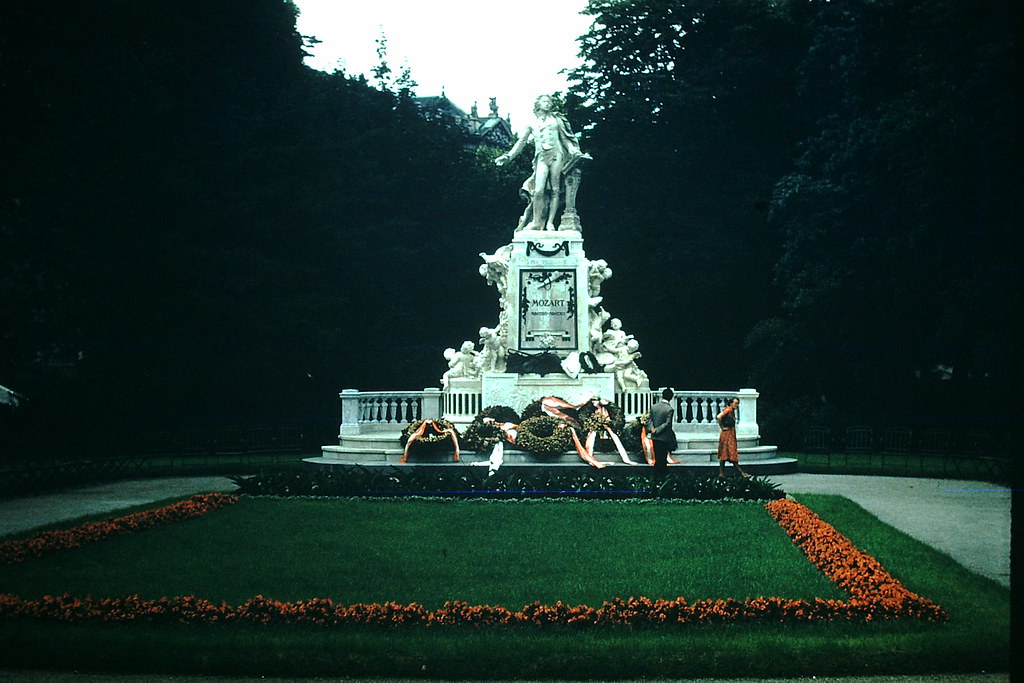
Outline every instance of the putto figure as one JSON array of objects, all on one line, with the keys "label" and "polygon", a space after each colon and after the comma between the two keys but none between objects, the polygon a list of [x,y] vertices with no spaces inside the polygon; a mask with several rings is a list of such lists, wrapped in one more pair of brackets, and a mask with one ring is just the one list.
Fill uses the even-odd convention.
[{"label": "putto figure", "polygon": [[555,100],[550,94],[537,97],[534,106],[534,119],[510,151],[495,158],[495,163],[500,166],[519,155],[532,138],[535,147],[534,170],[522,188],[531,199],[518,229],[537,230],[556,230],[555,220],[559,207],[564,175],[581,161],[592,157],[581,152],[577,139],[572,133],[567,119],[559,111]]},{"label": "putto figure", "polygon": [[478,360],[478,353],[473,342],[468,340],[463,342],[459,350],[449,348],[444,351],[444,357],[448,362],[449,369],[443,373],[441,380],[443,389],[447,389],[451,378],[472,378],[479,377],[480,372]]}]

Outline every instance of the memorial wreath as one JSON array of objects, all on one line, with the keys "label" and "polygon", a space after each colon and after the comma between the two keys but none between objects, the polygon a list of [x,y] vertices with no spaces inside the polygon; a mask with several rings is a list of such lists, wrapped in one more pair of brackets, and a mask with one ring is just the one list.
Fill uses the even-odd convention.
[{"label": "memorial wreath", "polygon": [[407,462],[410,451],[415,444],[417,448],[426,448],[431,450],[442,447],[445,442],[451,442],[454,452],[454,460],[458,463],[460,450],[458,432],[451,421],[439,418],[414,421],[402,431],[401,439],[404,449],[400,463]]},{"label": "memorial wreath", "polygon": [[570,450],[573,444],[572,433],[566,421],[552,416],[542,415],[523,420],[518,427],[518,434],[516,438],[516,444],[518,448],[539,456],[553,456],[562,454]]}]

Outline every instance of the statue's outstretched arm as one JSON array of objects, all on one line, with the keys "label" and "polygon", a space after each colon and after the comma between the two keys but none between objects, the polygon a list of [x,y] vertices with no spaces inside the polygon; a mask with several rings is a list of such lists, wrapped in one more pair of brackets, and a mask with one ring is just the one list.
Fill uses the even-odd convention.
[{"label": "statue's outstretched arm", "polygon": [[532,135],[532,127],[527,129],[526,132],[521,136],[519,138],[514,145],[508,152],[501,155],[495,159],[495,163],[499,166],[515,158],[520,154]]}]

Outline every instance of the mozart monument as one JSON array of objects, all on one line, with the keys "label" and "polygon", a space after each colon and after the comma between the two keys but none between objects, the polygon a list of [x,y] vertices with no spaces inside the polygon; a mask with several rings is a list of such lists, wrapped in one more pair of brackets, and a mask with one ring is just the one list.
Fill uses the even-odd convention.
[{"label": "mozart monument", "polygon": [[[534,102],[534,118],[512,148],[494,161],[500,166],[533,147],[533,168],[520,189],[527,205],[511,231],[511,242],[480,254],[479,274],[496,292],[498,314],[474,335],[444,350],[438,387],[406,392],[341,391],[342,417],[338,445],[324,446],[319,463],[405,463],[398,437],[412,421],[444,419],[459,430],[472,423],[486,406],[507,406],[517,411],[545,397],[557,397],[574,406],[595,399],[615,403],[628,420],[645,414],[657,398],[641,366],[641,343],[626,331],[602,294],[602,285],[613,273],[605,259],[590,259],[584,250],[584,231],[576,205],[578,189],[591,156],[583,151],[553,96],[542,95]],[[741,454],[748,458],[774,458],[774,446],[760,446],[757,422],[757,392],[751,388],[729,391],[677,391],[675,399],[679,464],[707,464],[719,436],[714,415],[734,398],[742,400],[736,432]]]}]

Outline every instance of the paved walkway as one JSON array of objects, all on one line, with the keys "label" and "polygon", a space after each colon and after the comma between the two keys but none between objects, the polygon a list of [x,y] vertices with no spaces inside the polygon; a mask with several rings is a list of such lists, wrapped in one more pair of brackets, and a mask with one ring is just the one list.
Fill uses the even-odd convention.
[{"label": "paved walkway", "polygon": [[142,505],[169,498],[182,497],[197,493],[218,492],[231,492],[237,488],[227,477],[183,477],[160,479],[134,480],[84,487],[56,493],[4,500],[0,500],[0,537],[86,516],[101,514],[128,507]]}]

